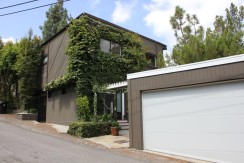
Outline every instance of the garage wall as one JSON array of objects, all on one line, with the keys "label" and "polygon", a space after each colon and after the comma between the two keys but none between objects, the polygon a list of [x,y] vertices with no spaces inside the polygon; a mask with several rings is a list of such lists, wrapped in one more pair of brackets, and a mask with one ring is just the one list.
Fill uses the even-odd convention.
[{"label": "garage wall", "polygon": [[50,123],[54,123],[58,124],[67,125],[71,122],[73,122],[77,120],[76,114],[76,110],[75,99],[76,98],[75,89],[73,88],[67,88],[69,89],[65,89],[65,93],[60,90],[58,90],[49,94],[49,96],[47,100],[46,115],[46,122]]},{"label": "garage wall", "polygon": [[138,149],[143,149],[143,140],[142,111],[142,100],[141,102],[142,96],[142,91],[150,90],[163,89],[169,88],[186,86],[202,84],[207,83],[221,82],[225,81],[236,80],[244,79],[244,62],[233,63],[229,64],[210,67],[179,72],[172,73],[153,76],[146,77],[142,78],[130,79],[128,81],[128,100],[130,128],[130,147]]}]

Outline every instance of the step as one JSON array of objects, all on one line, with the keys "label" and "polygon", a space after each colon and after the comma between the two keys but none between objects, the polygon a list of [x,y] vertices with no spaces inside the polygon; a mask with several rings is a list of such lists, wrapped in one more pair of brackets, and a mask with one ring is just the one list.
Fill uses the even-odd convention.
[{"label": "step", "polygon": [[128,123],[128,120],[117,120],[118,123]]},{"label": "step", "polygon": [[129,130],[129,126],[120,126],[121,130]]},{"label": "step", "polygon": [[119,123],[120,126],[129,126],[129,125],[128,121],[127,123]]}]

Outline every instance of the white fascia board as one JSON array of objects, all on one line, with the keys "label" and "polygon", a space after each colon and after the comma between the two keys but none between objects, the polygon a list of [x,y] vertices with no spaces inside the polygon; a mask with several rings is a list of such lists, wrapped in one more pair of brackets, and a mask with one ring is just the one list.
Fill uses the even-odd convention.
[{"label": "white fascia board", "polygon": [[108,85],[107,89],[113,89],[118,88],[122,88],[127,86],[127,81],[123,81],[121,82],[110,84]]},{"label": "white fascia board", "polygon": [[239,54],[241,55],[236,55],[222,58],[210,60],[199,62],[188,64],[176,66],[165,68],[160,68],[160,69],[144,71],[135,73],[127,74],[127,79],[133,79],[145,77],[159,75],[171,73],[185,71],[190,70],[203,68],[207,67],[211,67],[221,65],[233,63],[244,61],[244,54]]}]

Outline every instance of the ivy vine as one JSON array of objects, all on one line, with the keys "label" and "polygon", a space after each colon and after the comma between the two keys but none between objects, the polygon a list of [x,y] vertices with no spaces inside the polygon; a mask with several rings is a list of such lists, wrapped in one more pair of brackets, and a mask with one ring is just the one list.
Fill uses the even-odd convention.
[{"label": "ivy vine", "polygon": [[[147,61],[145,55],[145,51],[142,47],[142,42],[140,38],[137,34],[120,29],[93,19],[87,16],[83,16],[78,19],[73,20],[68,28],[69,38],[69,43],[65,53],[69,56],[68,69],[68,75],[50,83],[44,88],[47,90],[56,89],[62,87],[67,86],[71,81],[75,83],[76,90],[77,92],[77,96],[87,96],[89,100],[90,108],[92,107],[93,98],[94,92],[94,85],[104,86],[104,85],[125,80],[126,80],[126,74],[140,71],[144,69],[147,65]],[[100,39],[108,40],[118,44],[123,48],[121,50],[122,56],[115,54],[102,52],[100,49]]]}]

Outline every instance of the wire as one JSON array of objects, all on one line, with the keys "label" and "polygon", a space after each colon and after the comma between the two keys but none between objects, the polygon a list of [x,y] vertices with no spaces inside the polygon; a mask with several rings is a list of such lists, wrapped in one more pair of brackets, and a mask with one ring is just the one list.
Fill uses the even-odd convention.
[{"label": "wire", "polygon": [[[14,14],[23,12],[36,9],[48,6],[59,3],[61,2],[55,2],[57,3],[52,3],[45,5],[35,7],[27,9],[14,12],[4,14],[0,15],[0,17]],[[69,0],[63,0],[65,1],[61,1],[64,2],[71,1]]]},{"label": "wire", "polygon": [[30,3],[37,1],[39,0],[31,0],[33,1],[29,1],[21,3],[8,6],[2,7],[0,9],[4,9],[13,7],[25,4]]}]

